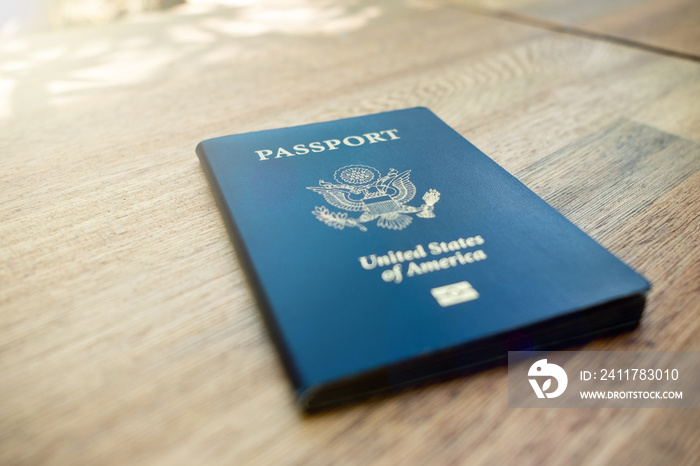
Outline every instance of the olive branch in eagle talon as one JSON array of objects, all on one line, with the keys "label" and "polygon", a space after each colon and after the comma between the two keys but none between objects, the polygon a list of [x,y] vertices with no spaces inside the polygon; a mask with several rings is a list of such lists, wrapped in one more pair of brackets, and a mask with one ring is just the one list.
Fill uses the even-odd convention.
[{"label": "olive branch in eagle talon", "polygon": [[362,231],[367,231],[367,228],[357,220],[352,218],[348,218],[348,214],[339,212],[331,212],[324,206],[318,207],[317,205],[312,213],[317,219],[334,228],[342,230],[346,227],[357,227]]},{"label": "olive branch in eagle talon", "polygon": [[392,168],[385,176],[381,176],[380,172],[372,167],[357,164],[340,167],[333,175],[337,184],[320,180],[318,185],[306,188],[322,195],[328,204],[350,212],[362,212],[358,218],[349,217],[346,212],[332,212],[324,206],[317,207],[311,212],[318,220],[336,229],[343,229],[347,227],[356,227],[362,231],[368,231],[363,224],[377,219],[377,226],[394,230],[402,230],[412,223],[413,219],[410,214],[415,214],[421,218],[435,218],[433,210],[440,197],[440,193],[432,188],[423,195],[424,204],[419,207],[410,206],[406,204],[413,199],[416,193],[415,185],[409,180],[410,170],[400,172]]}]

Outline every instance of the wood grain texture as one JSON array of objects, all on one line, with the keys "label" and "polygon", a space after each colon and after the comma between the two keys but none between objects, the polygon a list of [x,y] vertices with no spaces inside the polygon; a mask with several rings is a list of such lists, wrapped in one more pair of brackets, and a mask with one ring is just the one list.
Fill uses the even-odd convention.
[{"label": "wood grain texture", "polygon": [[586,345],[589,350],[699,350],[700,175],[698,167],[700,64],[592,40],[560,34],[430,4],[357,2],[348,7],[300,0],[147,17],[140,21],[0,42],[0,464],[507,464],[697,463],[700,458],[698,414],[691,410],[544,410],[507,408],[507,372],[501,367],[450,382],[425,387],[306,418],[295,410],[292,396],[194,152],[196,142],[214,136],[314,122],[418,105],[427,106],[654,284],[642,325],[636,331]]},{"label": "wood grain texture", "polygon": [[696,0],[591,0],[587,1],[567,0],[452,0],[453,4],[479,9],[474,11],[489,12],[493,14],[505,13],[512,15],[511,19],[533,20],[543,25],[550,24],[555,27],[559,25],[594,34],[618,38],[627,42],[685,54],[700,58],[700,3]]}]

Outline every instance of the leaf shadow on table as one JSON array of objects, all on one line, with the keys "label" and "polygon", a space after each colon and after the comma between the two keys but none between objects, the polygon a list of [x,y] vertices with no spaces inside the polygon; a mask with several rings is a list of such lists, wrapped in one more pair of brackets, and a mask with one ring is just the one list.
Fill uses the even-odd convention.
[{"label": "leaf shadow on table", "polygon": [[0,43],[0,121],[26,117],[64,105],[97,98],[104,94],[140,86],[156,86],[176,76],[225,62],[229,69],[263,55],[272,49],[287,48],[291,60],[295,55],[295,41],[316,41],[332,36],[343,36],[359,30],[381,17],[385,8],[364,0],[340,6],[328,1],[296,0],[284,3],[265,0],[257,2],[245,2],[237,6],[220,6],[190,7],[142,16],[127,22],[11,38]]}]

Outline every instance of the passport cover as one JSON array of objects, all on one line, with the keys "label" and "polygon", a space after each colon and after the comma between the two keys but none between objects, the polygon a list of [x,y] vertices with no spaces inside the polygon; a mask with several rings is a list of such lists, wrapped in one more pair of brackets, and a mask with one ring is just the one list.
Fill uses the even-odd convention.
[{"label": "passport cover", "polygon": [[302,408],[310,411],[378,392],[437,377],[465,374],[506,357],[508,350],[545,349],[585,341],[597,335],[635,327],[639,322],[650,283],[612,255],[427,109],[413,108],[327,122],[209,139],[200,143],[196,150],[257,297],[266,322]]}]

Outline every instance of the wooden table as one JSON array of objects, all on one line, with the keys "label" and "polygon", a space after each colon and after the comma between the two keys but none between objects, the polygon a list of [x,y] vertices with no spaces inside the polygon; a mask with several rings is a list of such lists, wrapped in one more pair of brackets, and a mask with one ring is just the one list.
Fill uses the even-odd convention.
[{"label": "wooden table", "polygon": [[586,345],[589,350],[699,350],[700,292],[700,48],[695,41],[681,50],[659,43],[636,46],[632,37],[624,44],[577,26],[553,28],[525,21],[503,1],[500,16],[458,2],[354,3],[349,7],[299,0],[250,4],[213,10],[187,8],[108,26],[2,40],[0,50],[0,464],[487,464],[696,464],[700,459],[700,417],[695,410],[649,409],[508,409],[506,367],[309,417],[300,416],[194,151],[197,141],[214,136],[320,121],[418,105],[427,106],[593,237],[647,277],[654,285],[640,329]]},{"label": "wooden table", "polygon": [[700,3],[696,0],[591,0],[587,1],[571,0],[450,0],[452,5],[480,14],[498,17],[511,21],[534,25],[556,31],[576,34],[619,43],[660,54],[682,57],[686,59],[697,61],[700,49]]}]

